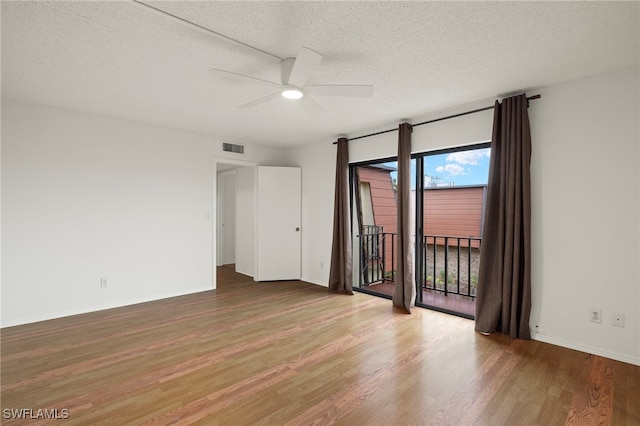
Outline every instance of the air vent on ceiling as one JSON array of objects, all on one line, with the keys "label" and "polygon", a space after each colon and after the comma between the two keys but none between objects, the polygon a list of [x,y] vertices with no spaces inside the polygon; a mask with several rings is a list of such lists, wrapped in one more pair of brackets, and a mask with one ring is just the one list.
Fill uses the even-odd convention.
[{"label": "air vent on ceiling", "polygon": [[235,153],[244,154],[244,146],[242,145],[225,142],[223,142],[222,145],[222,150],[226,152],[230,152]]}]

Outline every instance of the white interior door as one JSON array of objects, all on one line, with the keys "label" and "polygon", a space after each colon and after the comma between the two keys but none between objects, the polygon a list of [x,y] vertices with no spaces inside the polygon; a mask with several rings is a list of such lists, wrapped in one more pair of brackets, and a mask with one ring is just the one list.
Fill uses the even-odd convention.
[{"label": "white interior door", "polygon": [[255,238],[255,234],[254,230],[255,226],[255,172],[254,167],[239,167],[237,171],[236,212],[236,251],[235,258],[236,272],[253,277],[255,276],[255,264],[254,260],[255,250],[254,244]]},{"label": "white interior door", "polygon": [[256,179],[256,256],[255,281],[293,280],[301,278],[301,234],[300,230],[301,214],[301,169],[293,167],[269,167],[261,166],[257,168]]}]

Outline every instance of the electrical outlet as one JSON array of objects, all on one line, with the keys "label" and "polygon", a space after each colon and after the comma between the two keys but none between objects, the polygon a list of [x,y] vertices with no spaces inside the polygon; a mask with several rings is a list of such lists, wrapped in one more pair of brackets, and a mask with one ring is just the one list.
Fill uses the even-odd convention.
[{"label": "electrical outlet", "polygon": [[100,288],[106,288],[108,287],[107,283],[107,279],[105,278],[100,278]]},{"label": "electrical outlet", "polygon": [[591,308],[590,313],[590,321],[594,323],[602,323],[602,313],[601,309],[593,308]]},{"label": "electrical outlet", "polygon": [[613,318],[612,325],[615,326],[620,327],[624,327],[624,313],[615,313],[613,314]]}]

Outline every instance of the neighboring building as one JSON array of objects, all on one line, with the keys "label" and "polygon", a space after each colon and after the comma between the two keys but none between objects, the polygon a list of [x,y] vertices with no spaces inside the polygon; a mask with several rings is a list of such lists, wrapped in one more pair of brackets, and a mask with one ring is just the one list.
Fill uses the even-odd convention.
[{"label": "neighboring building", "polygon": [[[478,185],[476,186],[464,186],[432,187],[424,190],[424,235],[435,236],[448,236],[481,238],[484,215],[487,185]],[[478,241],[472,241],[472,247],[479,247]],[[457,240],[451,240],[450,245],[457,245]],[[466,246],[467,242],[461,239],[461,246]],[[443,239],[438,239],[438,244],[444,244]]]},{"label": "neighboring building", "polygon": [[[448,236],[480,238],[484,216],[486,192],[487,185],[475,185],[473,186],[445,186],[429,187],[424,190],[424,234],[432,236]],[[397,233],[397,216],[396,193],[390,173],[396,169],[383,165],[368,165],[356,167],[356,175],[358,190],[355,200],[361,234],[366,226],[373,226],[382,227],[384,233]]]},{"label": "neighboring building", "polygon": [[[482,227],[484,216],[487,185],[476,185],[474,186],[431,186],[424,189],[424,217],[425,279],[435,282],[435,277],[444,271],[444,248],[445,240],[450,250],[458,247],[467,249],[471,237],[471,248],[460,251],[460,261],[462,265],[458,268],[458,255],[449,257],[449,271],[458,270],[466,286],[476,275]],[[372,283],[389,276],[395,269],[395,259],[397,223],[396,191],[391,174],[395,169],[385,165],[374,165],[360,166],[355,169],[355,177],[358,190],[355,195],[355,201],[358,218],[358,247],[362,260],[362,270],[364,281]],[[447,239],[443,237],[460,237]],[[449,272],[448,278],[454,274]]]},{"label": "neighboring building", "polygon": [[390,173],[397,169],[380,164],[376,165],[360,166],[356,168],[356,177],[358,184],[358,192],[356,202],[360,224],[366,226],[383,226],[384,232],[391,233],[396,233],[397,229],[397,215],[396,192]]},{"label": "neighboring building", "polygon": [[376,165],[360,166],[355,169],[355,177],[358,189],[355,197],[356,210],[358,217],[358,228],[359,240],[357,245],[362,261],[362,273],[366,275],[366,282],[374,282],[383,279],[386,273],[393,272],[395,236],[397,229],[397,214],[396,193],[390,173],[397,169],[380,164]]}]

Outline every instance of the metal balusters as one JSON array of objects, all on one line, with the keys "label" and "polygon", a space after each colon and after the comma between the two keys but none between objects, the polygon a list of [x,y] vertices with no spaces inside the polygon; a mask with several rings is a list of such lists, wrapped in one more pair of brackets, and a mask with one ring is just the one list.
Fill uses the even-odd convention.
[{"label": "metal balusters", "polygon": [[[424,235],[422,241],[423,255],[417,260],[421,273],[421,280],[420,287],[428,290],[440,292],[446,295],[460,295],[475,298],[474,286],[477,279],[477,272],[473,268],[479,253],[481,238],[470,237],[433,235]],[[382,226],[368,226],[360,237],[360,252],[365,256],[362,260],[361,287],[382,282],[394,283],[395,279],[396,255],[396,234],[383,232]],[[457,246],[455,251],[450,250],[451,243]],[[462,244],[466,244],[466,250],[462,249]],[[468,259],[463,259],[465,254]]]}]

